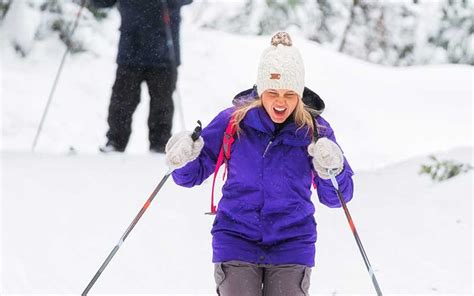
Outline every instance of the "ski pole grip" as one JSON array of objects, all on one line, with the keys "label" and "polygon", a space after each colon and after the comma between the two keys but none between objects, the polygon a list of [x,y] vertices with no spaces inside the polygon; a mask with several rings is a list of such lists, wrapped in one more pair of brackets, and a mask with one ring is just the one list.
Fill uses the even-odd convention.
[{"label": "ski pole grip", "polygon": [[339,186],[334,173],[334,170],[330,169],[327,170],[330,177],[331,182],[335,189],[338,190],[339,190]]},{"label": "ski pole grip", "polygon": [[191,136],[192,140],[195,141],[200,137],[202,129],[202,124],[200,120],[197,121],[198,125],[194,130]]}]

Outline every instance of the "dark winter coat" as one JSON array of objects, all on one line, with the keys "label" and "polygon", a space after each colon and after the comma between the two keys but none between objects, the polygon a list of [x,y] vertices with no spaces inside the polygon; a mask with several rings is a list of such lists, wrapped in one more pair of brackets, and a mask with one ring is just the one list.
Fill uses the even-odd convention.
[{"label": "dark winter coat", "polygon": [[[120,29],[121,33],[117,58],[117,63],[121,65],[144,66],[167,66],[172,65],[168,48],[161,0],[91,0],[92,4],[99,8],[112,7],[117,1],[122,20]],[[180,45],[179,41],[180,11],[181,6],[191,3],[193,0],[167,0],[170,17],[170,26],[175,49],[176,65],[180,65]]]},{"label": "dark winter coat", "polygon": [[[222,190],[222,195],[212,229],[213,239],[213,262],[236,260],[260,264],[299,264],[314,267],[316,234],[315,209],[311,199],[312,176],[315,172],[312,166],[312,160],[307,151],[311,133],[304,128],[298,130],[294,122],[287,123],[279,132],[275,133],[275,126],[263,107],[257,107],[249,111],[240,125],[243,132],[232,145],[227,178]],[[224,133],[234,108],[229,108],[220,113],[202,132],[205,145],[199,157],[182,168],[175,170],[172,175],[177,184],[188,187],[200,184],[214,172]],[[320,202],[330,207],[339,207],[340,205],[330,180],[324,180],[315,175],[314,180],[317,186],[317,191]],[[352,170],[345,159],[344,170],[336,177],[346,201],[351,200],[353,192]],[[317,119],[320,136],[336,141],[332,127],[319,115]]]}]

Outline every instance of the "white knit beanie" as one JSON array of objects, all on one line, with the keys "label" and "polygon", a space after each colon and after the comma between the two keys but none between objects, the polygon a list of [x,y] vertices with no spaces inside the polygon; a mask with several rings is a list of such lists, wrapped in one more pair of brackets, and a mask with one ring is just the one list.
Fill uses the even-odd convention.
[{"label": "white knit beanie", "polygon": [[258,68],[257,81],[257,89],[259,97],[266,89],[289,89],[294,91],[302,98],[304,87],[304,78],[305,74],[303,61],[298,49],[292,46],[292,42],[288,33],[284,32],[279,32],[271,38],[271,46],[264,50],[261,56]]}]

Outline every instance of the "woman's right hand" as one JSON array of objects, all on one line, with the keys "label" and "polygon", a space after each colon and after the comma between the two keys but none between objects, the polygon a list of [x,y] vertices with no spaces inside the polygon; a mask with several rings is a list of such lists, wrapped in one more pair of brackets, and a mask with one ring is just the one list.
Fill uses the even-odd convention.
[{"label": "woman's right hand", "polygon": [[341,150],[337,144],[327,138],[320,138],[315,142],[311,143],[308,147],[308,151],[309,155],[313,157],[313,165],[320,178],[325,179],[330,179],[329,171],[333,171],[333,173],[336,177],[343,169],[344,159],[343,154]]},{"label": "woman's right hand", "polygon": [[198,157],[201,151],[204,146],[204,141],[201,136],[194,142],[191,137],[192,133],[188,131],[184,131],[179,133],[172,136],[167,143],[165,148],[166,154],[166,162],[170,169],[176,169],[185,166],[188,162],[192,161]]}]

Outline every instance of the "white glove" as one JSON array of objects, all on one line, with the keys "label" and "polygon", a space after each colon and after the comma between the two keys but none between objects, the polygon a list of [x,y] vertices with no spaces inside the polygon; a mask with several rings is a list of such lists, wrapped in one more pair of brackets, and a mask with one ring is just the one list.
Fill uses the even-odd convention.
[{"label": "white glove", "polygon": [[202,137],[200,137],[194,142],[191,137],[192,133],[188,131],[184,131],[179,133],[172,136],[168,141],[165,148],[166,154],[166,162],[168,166],[172,169],[176,169],[182,167],[192,160],[196,159],[199,155],[204,145],[204,141]]},{"label": "white glove", "polygon": [[343,169],[343,165],[344,159],[343,154],[341,150],[337,144],[327,138],[320,138],[315,142],[311,143],[308,147],[308,152],[313,158],[313,165],[319,176],[323,179],[330,179],[328,169],[332,171],[335,176],[339,174]]}]

